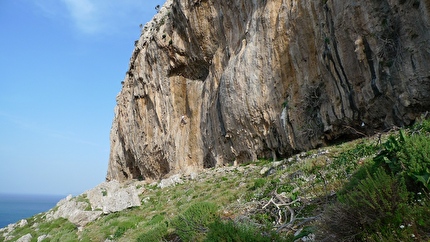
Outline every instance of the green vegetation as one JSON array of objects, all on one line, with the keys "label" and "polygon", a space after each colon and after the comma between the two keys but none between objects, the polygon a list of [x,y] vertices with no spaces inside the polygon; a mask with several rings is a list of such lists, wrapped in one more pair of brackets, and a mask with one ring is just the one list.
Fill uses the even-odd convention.
[{"label": "green vegetation", "polygon": [[[430,237],[430,197],[429,193],[430,173],[430,122],[425,120],[409,128],[375,137],[369,137],[325,148],[301,153],[284,160],[275,162],[265,159],[235,167],[223,167],[209,169],[199,175],[196,180],[189,180],[182,184],[162,189],[154,185],[144,185],[144,191],[141,196],[142,206],[103,216],[80,230],[63,218],[47,222],[43,214],[28,219],[28,225],[18,228],[11,234],[15,240],[30,232],[34,239],[42,235],[49,235],[44,241],[104,241],[108,239],[114,241],[291,241],[304,237],[316,235],[317,240],[340,241],[428,241]],[[85,196],[78,196],[77,201],[89,203]],[[5,239],[0,232],[0,242]]]},{"label": "green vegetation", "polygon": [[399,136],[400,137],[390,136],[388,140],[384,145],[383,149],[379,155],[375,159],[376,166],[382,166],[395,175],[398,175],[406,179],[409,190],[420,190],[424,188],[425,190],[429,191],[430,175],[430,138],[427,130],[415,130],[409,134],[405,130],[401,130]]},{"label": "green vegetation", "polygon": [[272,232],[269,234],[263,235],[261,228],[250,224],[242,223],[236,223],[231,220],[224,221],[218,220],[209,225],[209,230],[206,237],[204,241],[207,242],[225,242],[229,241],[242,242],[258,242],[285,241],[289,241],[285,238],[281,238],[277,233]]},{"label": "green vegetation", "polygon": [[178,216],[172,221],[172,225],[175,231],[181,239],[183,241],[201,241],[204,237],[205,233],[207,230],[208,225],[215,221],[218,217],[218,209],[217,205],[209,202],[200,202],[192,205],[183,213]]},{"label": "green vegetation", "polygon": [[321,227],[320,234],[321,238],[332,237],[331,240],[366,241],[410,241],[417,240],[421,241],[430,239],[430,208],[429,203],[430,151],[430,138],[429,133],[430,121],[424,120],[410,129],[400,130],[398,134],[390,135],[382,145],[381,150],[372,160],[361,167],[357,171],[339,194],[336,202],[327,209],[319,226]]},{"label": "green vegetation", "polygon": [[81,203],[85,203],[86,205],[86,206],[85,210],[87,211],[91,211],[92,207],[91,209],[91,204],[86,194],[83,194],[76,197],[76,202]]},{"label": "green vegetation", "polygon": [[[74,224],[70,223],[67,219],[61,218],[53,220],[48,221],[40,214],[26,220],[29,222],[26,226],[16,228],[13,233],[16,237],[11,241],[15,241],[22,236],[27,234],[31,234],[33,239],[32,241],[37,241],[38,236],[46,235],[50,235],[42,241],[47,242],[73,241],[78,241],[78,236],[77,234],[78,230]],[[5,241],[5,237],[4,239],[0,233],[0,241]],[[37,226],[38,229],[33,229]]]}]

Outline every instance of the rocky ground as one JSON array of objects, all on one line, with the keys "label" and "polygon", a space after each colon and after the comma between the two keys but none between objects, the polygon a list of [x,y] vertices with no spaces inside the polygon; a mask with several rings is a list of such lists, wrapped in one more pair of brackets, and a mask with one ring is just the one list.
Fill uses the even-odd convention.
[{"label": "rocky ground", "polygon": [[312,229],[322,211],[352,173],[362,164],[372,157],[362,150],[379,143],[380,136],[376,136],[342,144],[301,153],[280,161],[264,160],[237,166],[226,166],[208,169],[200,173],[193,173],[186,175],[177,174],[165,179],[154,182],[133,180],[126,183],[120,183],[116,181],[105,182],[90,190],[76,197],[69,196],[59,202],[57,206],[47,212],[18,222],[0,230],[0,239],[4,241],[61,241],[68,237],[73,240],[92,241],[130,241],[137,240],[139,235],[154,228],[154,218],[157,223],[168,222],[191,205],[203,201],[210,201],[220,206],[221,218],[251,223],[261,226],[269,224],[274,231],[301,241],[312,241],[314,234]]}]

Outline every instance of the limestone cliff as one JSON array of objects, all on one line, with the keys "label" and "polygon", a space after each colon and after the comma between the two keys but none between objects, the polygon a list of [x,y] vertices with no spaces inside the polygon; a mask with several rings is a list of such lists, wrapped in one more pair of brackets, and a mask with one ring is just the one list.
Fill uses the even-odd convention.
[{"label": "limestone cliff", "polygon": [[107,180],[148,179],[179,172],[188,173],[195,170],[229,163],[249,161],[260,158],[285,157],[295,152],[321,146],[339,139],[348,139],[411,123],[419,115],[430,108],[430,0],[238,0],[234,1],[216,0],[168,0],[151,22],[146,24],[132,54],[128,71],[119,94],[111,134],[111,152]]}]

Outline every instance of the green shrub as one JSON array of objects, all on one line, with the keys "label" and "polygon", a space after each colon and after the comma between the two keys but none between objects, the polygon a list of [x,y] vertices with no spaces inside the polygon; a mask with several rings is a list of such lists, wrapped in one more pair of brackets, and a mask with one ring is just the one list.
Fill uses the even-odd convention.
[{"label": "green shrub", "polygon": [[128,229],[129,228],[121,226],[117,228],[113,236],[114,239],[117,239],[121,237]]},{"label": "green shrub", "polygon": [[235,223],[231,221],[224,222],[220,220],[216,220],[215,222],[209,225],[209,231],[205,240],[205,242],[266,242],[274,241],[268,236],[263,236],[260,229],[249,225]]},{"label": "green shrub", "polygon": [[251,190],[256,190],[256,189],[264,187],[267,181],[266,179],[262,178],[258,178],[254,180],[254,184],[253,185],[250,189]]},{"label": "green shrub", "polygon": [[45,241],[52,241],[50,242],[59,241],[76,241],[78,240],[77,231],[78,231],[76,225],[73,224],[66,219],[62,218],[61,218],[48,222],[40,223],[38,233],[40,235],[45,234],[49,234],[52,236],[44,240]]},{"label": "green shrub", "polygon": [[231,220],[225,221],[218,219],[213,223],[209,225],[209,230],[206,237],[204,241],[207,242],[246,242],[268,242],[275,241],[279,242],[288,241],[293,241],[306,235],[311,232],[306,232],[301,235],[295,238],[293,235],[287,236],[284,234],[279,233],[270,228],[273,227],[265,227],[253,225],[246,223],[235,222]]},{"label": "green shrub", "polygon": [[398,156],[399,156],[400,165],[404,165],[402,167],[404,172],[408,178],[412,179],[428,190],[430,181],[430,138],[426,135],[420,134],[416,134],[418,135],[413,135],[405,139],[405,141],[401,151]]},{"label": "green shrub", "polygon": [[164,213],[160,213],[162,214],[157,214],[152,217],[151,220],[146,223],[147,226],[154,225],[162,222],[162,220],[163,222],[165,218]]},{"label": "green shrub", "polygon": [[356,161],[360,158],[362,158],[373,154],[377,151],[378,147],[376,145],[364,143],[358,143],[354,148],[347,150],[343,152],[335,158],[333,164],[332,163],[333,168],[337,168],[346,165],[346,172],[349,173],[353,171],[357,168],[358,164],[358,162],[354,162],[352,161]]},{"label": "green shrub", "polygon": [[114,239],[117,239],[123,236],[127,230],[136,228],[137,225],[141,219],[140,217],[136,216],[132,216],[126,219],[128,219],[129,220],[119,222],[117,227],[113,236]]},{"label": "green shrub", "polygon": [[208,202],[199,202],[192,205],[186,210],[182,214],[178,215],[174,220],[173,218],[172,224],[175,230],[176,234],[180,237],[182,241],[196,241],[204,237],[204,233],[208,231],[208,225],[212,223],[219,218],[218,213],[218,206],[212,203]]},{"label": "green shrub", "polygon": [[416,132],[409,135],[404,130],[400,130],[399,137],[391,136],[389,138],[383,145],[383,149],[374,159],[376,165],[385,167],[390,172],[394,174],[398,174],[404,177],[408,186],[409,190],[419,192],[423,187],[429,192],[430,178],[430,136],[425,132]]},{"label": "green shrub", "polygon": [[[338,194],[338,198],[336,202],[326,209],[319,225],[320,229],[318,237],[335,241],[407,241],[416,240],[421,241],[428,240],[430,236],[430,204],[429,200],[430,166],[430,120],[421,122],[407,130],[400,130],[399,135],[391,135],[382,145],[381,150],[373,160],[362,167],[351,177],[349,181]],[[338,161],[347,162],[351,157],[349,152],[340,156]],[[364,153],[358,152],[357,155],[367,153],[366,148]]]},{"label": "green shrub", "polygon": [[382,169],[379,169],[373,174],[368,173],[367,177],[359,182],[349,193],[339,195],[338,201],[327,209],[320,225],[322,234],[333,236],[333,240],[361,241],[370,236],[368,235],[380,234],[381,238],[385,238],[391,234],[393,228],[398,228],[404,220],[407,213],[408,199],[409,192],[407,191],[405,183],[402,178],[394,177],[388,174]]},{"label": "green shrub", "polygon": [[350,206],[353,209],[359,212],[356,218],[358,223],[363,226],[372,226],[376,223],[382,222],[383,223],[397,223],[401,222],[401,218],[398,213],[403,213],[403,209],[407,205],[408,199],[408,193],[403,179],[398,179],[389,175],[382,169],[378,169],[373,175],[369,174],[367,178],[362,180],[353,191],[350,192],[339,197],[339,201]]},{"label": "green shrub", "polygon": [[163,222],[153,226],[150,230],[144,233],[140,234],[136,241],[139,242],[149,242],[149,241],[153,242],[164,241],[164,239],[168,234],[168,228],[167,223],[163,223]]},{"label": "green shrub", "polygon": [[430,131],[430,119],[424,119],[420,120],[410,129],[414,132],[418,131],[419,132],[424,132],[429,133]]}]

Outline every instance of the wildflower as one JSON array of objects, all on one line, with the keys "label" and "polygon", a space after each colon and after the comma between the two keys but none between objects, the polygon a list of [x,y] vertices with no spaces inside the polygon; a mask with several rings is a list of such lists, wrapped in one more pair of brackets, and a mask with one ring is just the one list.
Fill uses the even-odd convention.
[{"label": "wildflower", "polygon": [[412,236],[410,237],[415,238],[415,235],[413,234],[410,235]]},{"label": "wildflower", "polygon": [[403,229],[406,227],[404,225],[400,225],[400,228]]}]

